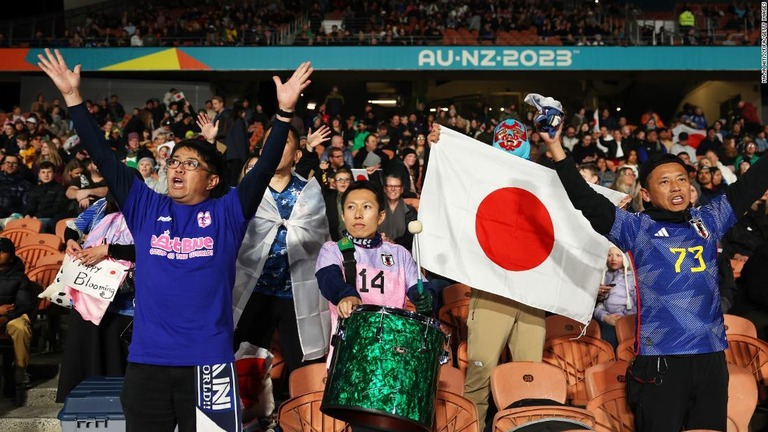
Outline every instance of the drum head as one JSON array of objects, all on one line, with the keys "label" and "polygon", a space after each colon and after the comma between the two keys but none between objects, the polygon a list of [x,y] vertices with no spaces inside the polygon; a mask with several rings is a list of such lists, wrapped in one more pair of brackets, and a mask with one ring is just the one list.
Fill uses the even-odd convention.
[{"label": "drum head", "polygon": [[367,304],[356,306],[352,313],[360,312],[363,313],[380,313],[399,316],[420,322],[426,323],[438,329],[446,335],[446,339],[449,336],[443,329],[440,321],[415,312],[399,308],[375,305]]}]

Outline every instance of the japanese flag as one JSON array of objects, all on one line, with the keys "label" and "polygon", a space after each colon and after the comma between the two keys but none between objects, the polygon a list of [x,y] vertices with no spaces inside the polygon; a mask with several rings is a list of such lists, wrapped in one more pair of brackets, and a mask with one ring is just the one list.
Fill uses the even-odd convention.
[{"label": "japanese flag", "polygon": [[686,132],[688,135],[688,145],[696,149],[700,143],[706,136],[706,130],[700,129],[695,129],[691,127],[681,123],[674,127],[671,131],[673,135],[673,142],[679,142],[678,135],[682,132]]},{"label": "japanese flag", "polygon": [[591,320],[598,288],[606,265],[606,258],[610,243],[594,231],[581,213],[572,206],[554,170],[497,150],[445,127],[441,131],[440,142],[432,147],[429,169],[420,200],[419,219],[424,227],[419,239],[421,263],[426,269],[478,289],[500,295],[543,310],[570,317],[584,324]]}]

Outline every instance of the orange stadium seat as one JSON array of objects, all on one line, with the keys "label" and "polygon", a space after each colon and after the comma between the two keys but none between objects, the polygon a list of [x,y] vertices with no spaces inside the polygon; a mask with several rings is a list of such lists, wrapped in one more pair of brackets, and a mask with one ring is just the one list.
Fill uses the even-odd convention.
[{"label": "orange stadium seat", "polygon": [[597,364],[615,359],[615,354],[611,345],[606,341],[588,336],[574,339],[570,336],[561,336],[545,341],[543,361],[556,366],[565,371],[568,383],[568,400],[571,405],[584,406],[588,401],[585,379],[585,373],[586,369]]}]

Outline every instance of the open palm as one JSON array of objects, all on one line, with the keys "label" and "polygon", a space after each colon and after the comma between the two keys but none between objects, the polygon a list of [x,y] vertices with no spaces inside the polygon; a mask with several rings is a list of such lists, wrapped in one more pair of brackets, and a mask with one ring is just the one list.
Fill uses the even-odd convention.
[{"label": "open palm", "polygon": [[46,47],[45,54],[38,54],[39,61],[38,65],[51,79],[59,90],[65,97],[76,93],[80,85],[80,77],[81,65],[76,65],[74,69],[70,70],[59,50],[52,51]]},{"label": "open palm", "polygon": [[309,77],[314,70],[311,66],[311,62],[304,62],[296,69],[291,77],[284,83],[276,76],[272,76],[276,86],[276,90],[279,107],[284,110],[293,111],[301,94],[310,83]]}]

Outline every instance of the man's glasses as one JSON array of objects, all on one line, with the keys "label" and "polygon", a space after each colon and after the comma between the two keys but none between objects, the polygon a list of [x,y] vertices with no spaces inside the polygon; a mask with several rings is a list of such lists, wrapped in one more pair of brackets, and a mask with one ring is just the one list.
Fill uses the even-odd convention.
[{"label": "man's glasses", "polygon": [[341,183],[349,183],[353,180],[350,178],[339,178],[334,180],[336,181],[334,182]]},{"label": "man's glasses", "polygon": [[179,165],[183,165],[183,169],[186,171],[194,171],[199,168],[209,172],[211,172],[210,170],[204,167],[200,166],[200,161],[193,159],[189,159],[182,161],[176,158],[172,158],[167,160],[167,164],[168,168],[173,169],[177,168]]},{"label": "man's glasses", "polygon": [[13,162],[8,161],[4,162],[5,165],[10,166],[17,166],[20,164],[17,162]]}]

